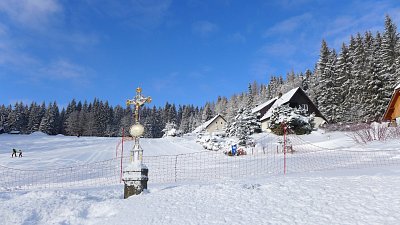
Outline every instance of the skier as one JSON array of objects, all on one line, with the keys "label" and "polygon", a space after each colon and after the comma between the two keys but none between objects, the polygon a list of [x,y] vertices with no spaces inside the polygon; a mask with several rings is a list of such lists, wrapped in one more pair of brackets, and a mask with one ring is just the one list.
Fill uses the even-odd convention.
[{"label": "skier", "polygon": [[19,157],[22,157],[22,150],[19,150]]},{"label": "skier", "polygon": [[12,158],[13,157],[15,157],[13,156],[17,157],[16,152],[17,152],[15,148],[13,148]]}]

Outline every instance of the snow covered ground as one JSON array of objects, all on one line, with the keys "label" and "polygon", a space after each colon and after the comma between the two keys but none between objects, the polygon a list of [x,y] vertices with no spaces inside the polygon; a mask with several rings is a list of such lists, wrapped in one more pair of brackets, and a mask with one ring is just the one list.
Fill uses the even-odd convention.
[{"label": "snow covered ground", "polygon": [[[81,163],[87,163],[110,159],[116,157],[116,149],[122,138],[94,137],[86,137],[64,136],[60,135],[54,136],[50,136],[39,132],[29,135],[14,135],[4,134],[0,135],[0,165],[4,165],[10,167],[24,169],[35,169],[58,168]],[[192,141],[194,137],[180,138],[173,138],[169,137],[161,139],[149,139],[143,138],[140,143],[144,151],[144,156],[167,155],[205,151],[201,146]],[[14,148],[23,150],[23,158],[17,158],[11,159],[12,149]],[[124,148],[125,153],[128,153],[134,143],[131,141],[125,141]],[[118,153],[120,155],[121,147],[119,144]]]},{"label": "snow covered ground", "polygon": [[[122,184],[92,188],[52,189],[34,191],[0,192],[0,224],[400,224],[400,165],[382,166],[357,169],[338,169],[325,171],[288,173],[287,175],[267,175],[254,177],[250,176],[234,179],[224,179],[208,181],[187,181],[149,185],[148,191],[138,196],[133,196],[128,199],[123,199],[123,188]],[[115,157],[115,148],[119,140],[115,138],[53,137],[38,134],[29,136],[19,135],[0,135],[0,164],[21,169],[52,168],[82,162],[91,162]],[[383,150],[393,150],[400,149],[400,143],[396,140],[384,142],[375,142],[362,146],[358,145],[342,132],[331,133],[316,132],[300,138],[317,146],[332,148],[341,148],[352,151]],[[152,139],[144,139],[142,143],[145,155],[154,155],[177,154],[203,151],[202,147],[194,142],[193,136],[184,138]],[[24,149],[24,158],[11,158],[11,147]],[[262,134],[255,138],[261,141],[265,140]]]}]

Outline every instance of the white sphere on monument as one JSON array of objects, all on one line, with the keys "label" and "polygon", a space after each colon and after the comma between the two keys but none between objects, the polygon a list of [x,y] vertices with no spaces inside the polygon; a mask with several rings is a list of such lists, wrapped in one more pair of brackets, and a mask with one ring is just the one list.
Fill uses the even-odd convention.
[{"label": "white sphere on monument", "polygon": [[130,129],[130,134],[134,137],[139,137],[143,135],[144,131],[144,127],[140,124],[134,124],[136,125],[132,125]]}]

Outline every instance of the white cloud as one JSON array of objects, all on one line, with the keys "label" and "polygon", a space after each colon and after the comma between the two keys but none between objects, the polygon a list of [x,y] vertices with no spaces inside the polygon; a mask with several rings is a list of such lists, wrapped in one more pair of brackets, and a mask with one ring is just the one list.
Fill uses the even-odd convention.
[{"label": "white cloud", "polygon": [[0,24],[0,37],[3,37],[8,35],[9,31],[8,32],[8,27],[5,25],[1,23]]},{"label": "white cloud", "polygon": [[4,12],[11,20],[19,24],[27,27],[40,29],[44,25],[50,22],[52,15],[62,11],[62,6],[55,0],[17,0],[19,1],[11,0],[2,0],[0,3],[0,11]]},{"label": "white cloud", "polygon": [[191,79],[198,79],[204,80],[207,76],[208,74],[214,70],[213,67],[206,65],[204,65],[202,66],[196,70],[192,71],[188,73],[188,77]]},{"label": "white cloud", "polygon": [[374,1],[364,1],[360,2],[356,2],[351,5],[350,8],[357,9],[357,13],[354,13],[354,11],[350,11],[344,12],[336,17],[331,20],[333,21],[328,21],[322,34],[322,38],[330,39],[331,47],[339,49],[344,41],[348,43],[351,35],[355,36],[359,32],[363,34],[366,31],[371,31],[374,33],[377,31],[383,32],[384,26],[384,20],[386,14],[390,15],[394,22],[397,24],[400,22],[400,17],[398,16],[400,13],[400,8],[392,4],[388,1],[383,1],[378,4]]},{"label": "white cloud", "polygon": [[164,77],[153,78],[151,83],[153,89],[159,92],[172,90],[176,91],[174,90],[179,86],[177,85],[179,74],[180,76],[179,72],[173,72]]},{"label": "white cloud", "polygon": [[54,79],[69,80],[74,80],[85,79],[92,74],[92,70],[86,67],[81,66],[77,64],[71,62],[65,59],[61,59],[51,63],[47,66],[43,68],[40,69],[40,73],[41,72],[46,75],[46,78]]},{"label": "white cloud", "polygon": [[218,26],[215,24],[208,21],[198,21],[192,24],[192,29],[193,33],[202,37],[208,37],[213,33],[217,32],[218,30]]},{"label": "white cloud", "polygon": [[17,69],[18,70],[23,70],[24,67],[28,70],[32,67],[38,64],[38,60],[27,54],[9,49],[5,49],[3,48],[1,53],[0,54],[0,65]]},{"label": "white cloud", "polygon": [[229,36],[229,41],[234,42],[245,43],[246,41],[246,37],[242,34],[239,32],[237,32]]},{"label": "white cloud", "polygon": [[118,20],[122,23],[138,29],[146,30],[148,29],[152,29],[159,26],[165,22],[164,19],[169,13],[169,9],[171,5],[171,0],[139,0],[119,1],[97,0],[87,0],[87,2],[91,8],[101,14]]},{"label": "white cloud", "polygon": [[285,57],[293,56],[296,52],[298,48],[296,44],[297,43],[295,43],[288,41],[284,41],[280,42],[268,44],[267,44],[260,48],[259,53],[268,55],[272,56]]},{"label": "white cloud", "polygon": [[292,17],[277,23],[273,26],[268,29],[264,32],[264,37],[265,37],[277,34],[284,34],[292,32],[299,28],[300,26],[304,26],[304,24],[311,21],[313,17],[310,13],[306,13],[301,15]]},{"label": "white cloud", "polygon": [[276,69],[271,66],[270,64],[270,60],[266,58],[261,58],[263,59],[259,59],[250,66],[250,70],[251,74],[255,74],[254,75],[257,80],[266,80],[269,75],[276,73]]}]

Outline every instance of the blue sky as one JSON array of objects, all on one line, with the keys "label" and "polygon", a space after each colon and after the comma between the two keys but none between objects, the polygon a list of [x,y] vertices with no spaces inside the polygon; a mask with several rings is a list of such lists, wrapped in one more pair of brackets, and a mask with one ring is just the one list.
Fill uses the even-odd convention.
[{"label": "blue sky", "polygon": [[340,0],[333,1],[289,0],[266,1],[202,0],[126,0],[122,1],[90,0],[1,0],[0,5],[0,104],[13,104],[17,101],[29,102],[56,101],[62,108],[72,99],[92,101],[95,97],[108,101],[113,105],[124,105],[126,99],[134,97],[136,86],[142,86],[144,95],[152,96],[154,105],[162,106],[166,103],[203,105],[207,101],[214,101],[219,95],[227,96],[247,90],[247,85],[252,82],[267,83],[271,75],[283,75],[292,70],[299,72],[313,68],[318,57],[321,40],[326,39],[329,46],[339,49],[342,42],[347,42],[352,34],[367,31],[383,31],[384,17],[388,13],[398,26],[400,21],[400,3],[396,1],[362,1]]}]

